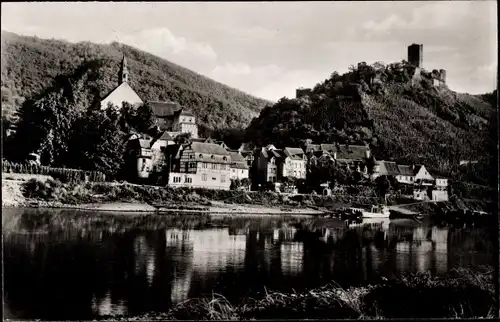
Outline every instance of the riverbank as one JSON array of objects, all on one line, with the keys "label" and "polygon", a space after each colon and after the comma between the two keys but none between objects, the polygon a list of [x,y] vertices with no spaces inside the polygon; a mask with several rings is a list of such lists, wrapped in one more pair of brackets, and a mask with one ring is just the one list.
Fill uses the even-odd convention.
[{"label": "riverbank", "polygon": [[[111,183],[62,183],[47,176],[34,175],[4,174],[2,181],[2,207],[29,207],[64,208],[97,211],[108,211],[132,213],[170,213],[174,212],[189,213],[204,213],[230,215],[252,214],[267,215],[281,215],[285,214],[302,215],[319,215],[331,212],[343,207],[359,204],[372,204],[377,201],[370,189],[347,188],[349,193],[328,196],[314,195],[288,195],[271,192],[227,191],[220,190],[160,187],[115,182]],[[456,198],[448,202],[432,202],[403,204],[396,198],[389,198],[389,205],[398,205],[393,209],[399,209],[401,213],[440,214],[463,209],[474,209],[481,213],[492,213],[491,206],[483,201],[469,201]]]},{"label": "riverbank", "polygon": [[[105,212],[146,213],[209,213],[213,215],[238,215],[247,214],[270,215],[318,215],[324,213],[321,209],[304,206],[294,207],[283,203],[272,206],[270,200],[266,204],[240,204],[214,200],[210,201],[207,197],[200,196],[193,192],[181,192],[169,198],[161,198],[161,190],[173,190],[165,188],[155,188],[123,184],[94,184],[76,185],[69,191],[70,185],[51,186],[50,178],[36,178],[37,182],[31,181],[32,177],[26,176],[9,176],[11,178],[2,180],[2,207],[6,208],[19,207],[72,209]],[[160,198],[156,199],[150,195],[155,189]],[[104,186],[112,191],[100,193]],[[236,196],[245,194],[238,191]]]},{"label": "riverbank", "polygon": [[168,313],[158,314],[148,314],[137,317],[103,317],[102,320],[116,321],[121,320],[220,320],[277,319],[322,319],[326,318],[347,319],[424,318],[494,318],[497,314],[493,273],[491,269],[477,274],[463,268],[451,272],[448,276],[438,277],[425,273],[412,274],[404,276],[383,278],[380,283],[344,289],[334,283],[305,292],[283,293],[265,290],[260,298],[247,299],[239,303],[230,303],[222,294],[215,294],[207,298],[189,299],[174,306]]}]

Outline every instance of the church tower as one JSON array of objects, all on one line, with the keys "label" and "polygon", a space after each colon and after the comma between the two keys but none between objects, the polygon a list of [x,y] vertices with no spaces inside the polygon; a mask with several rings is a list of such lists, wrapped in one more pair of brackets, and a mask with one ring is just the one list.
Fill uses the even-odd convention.
[{"label": "church tower", "polygon": [[125,55],[123,55],[122,64],[119,77],[120,79],[120,84],[124,83],[128,83],[129,79],[129,74],[128,70],[127,61]]}]

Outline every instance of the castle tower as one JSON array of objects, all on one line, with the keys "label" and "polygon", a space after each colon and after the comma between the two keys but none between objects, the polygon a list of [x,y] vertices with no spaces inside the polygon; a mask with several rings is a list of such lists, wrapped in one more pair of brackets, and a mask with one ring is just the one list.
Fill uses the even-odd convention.
[{"label": "castle tower", "polygon": [[444,83],[446,83],[446,70],[442,69],[440,69],[440,73],[441,81]]},{"label": "castle tower", "polygon": [[127,61],[125,55],[123,55],[122,64],[119,77],[120,79],[120,84],[123,83],[125,83],[129,81],[129,74],[128,70]]},{"label": "castle tower", "polygon": [[423,66],[423,45],[421,44],[413,44],[409,46],[408,47],[408,60],[409,64],[413,65],[413,66],[422,68]]}]

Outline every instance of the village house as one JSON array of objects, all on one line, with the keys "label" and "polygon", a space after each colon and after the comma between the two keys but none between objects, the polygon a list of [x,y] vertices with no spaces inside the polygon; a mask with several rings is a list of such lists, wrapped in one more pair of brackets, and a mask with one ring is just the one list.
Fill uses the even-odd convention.
[{"label": "village house", "polygon": [[182,133],[190,133],[192,138],[198,138],[198,128],[196,123],[196,119],[193,113],[174,102],[164,102],[148,101],[148,103],[151,107],[156,120],[157,127],[162,131],[168,131],[169,135],[174,137]]},{"label": "village house", "polygon": [[130,172],[130,179],[138,178],[143,181],[147,179],[157,180],[161,180],[165,170],[166,162],[165,158],[167,146],[176,144],[173,139],[166,131],[162,133],[160,133],[155,137],[142,137],[137,134],[134,134],[129,138],[126,150],[126,160],[131,166],[129,167],[135,170]]},{"label": "village house", "polygon": [[299,148],[286,147],[283,151],[283,157],[279,159],[278,165],[279,171],[279,179],[287,177],[299,179],[305,179],[307,171],[307,158],[303,149]]},{"label": "village house", "polygon": [[229,190],[230,186],[230,170],[231,158],[229,152],[219,145],[212,143],[191,142],[191,144],[179,150],[178,154],[174,157],[175,161],[171,163],[168,184],[174,187],[200,187],[212,189]]},{"label": "village house", "polygon": [[412,166],[408,165],[398,165],[399,174],[395,177],[399,183],[408,184],[413,184],[415,180],[415,175],[413,171]]},{"label": "village house", "polygon": [[240,147],[238,149],[239,154],[243,156],[243,157],[246,161],[249,168],[253,167],[254,160],[255,148],[253,144],[249,143],[242,143]]},{"label": "village house", "polygon": [[359,172],[365,175],[368,173],[367,162],[371,157],[371,151],[369,147],[361,145],[333,144],[308,144],[306,147],[306,154],[309,158],[314,157],[318,158],[321,157],[327,157],[335,161],[337,165],[349,170]]},{"label": "village house", "polygon": [[242,155],[237,151],[229,151],[231,159],[231,164],[230,166],[231,170],[230,179],[236,179],[240,180],[245,179],[249,179],[249,168],[246,161]]},{"label": "village house", "polygon": [[373,176],[375,178],[381,176],[385,176],[392,177],[396,179],[397,179],[400,174],[399,168],[396,162],[386,161],[376,161],[375,164]]},{"label": "village house", "polygon": [[273,145],[269,145],[261,148],[256,157],[257,180],[256,181],[260,183],[270,182],[274,183],[278,182],[278,172],[279,164],[284,155],[282,150],[278,149]]}]

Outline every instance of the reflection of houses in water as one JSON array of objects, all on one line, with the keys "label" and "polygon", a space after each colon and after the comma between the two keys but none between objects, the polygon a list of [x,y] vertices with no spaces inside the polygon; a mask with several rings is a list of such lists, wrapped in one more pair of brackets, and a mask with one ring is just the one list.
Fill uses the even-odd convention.
[{"label": "reflection of houses in water", "polygon": [[154,277],[155,269],[155,254],[154,250],[150,249],[147,244],[146,238],[143,236],[138,236],[134,241],[135,268],[135,273],[138,274],[145,273],[147,280],[149,285],[151,285]]},{"label": "reflection of houses in water", "polygon": [[94,314],[101,316],[106,316],[123,315],[127,314],[127,308],[123,301],[121,300],[116,303],[113,303],[111,297],[111,293],[108,291],[103,298],[99,299],[96,298],[95,293],[92,297],[92,310]]},{"label": "reflection of houses in water", "polygon": [[296,231],[298,231],[293,227],[287,227],[285,228],[274,229],[273,232],[273,237],[272,239],[274,243],[280,242],[281,243],[285,242],[294,241]]},{"label": "reflection of houses in water", "polygon": [[246,245],[246,235],[229,236],[227,229],[215,229],[200,231],[194,230],[190,232],[189,240],[193,248],[193,266],[196,271],[217,271],[225,269],[228,265],[233,266],[242,266],[244,262]]},{"label": "reflection of houses in water", "polygon": [[344,234],[347,230],[345,227],[335,227],[331,228],[322,228],[321,232],[321,236],[320,239],[325,242],[329,242],[336,243],[342,238]]},{"label": "reflection of houses in water", "polygon": [[286,242],[281,245],[281,268],[284,275],[296,275],[302,272],[303,268],[303,257],[304,253],[303,248],[303,244],[299,242]]},{"label": "reflection of houses in water", "polygon": [[166,231],[166,244],[168,248],[173,248],[177,251],[172,252],[170,260],[172,261],[173,273],[172,281],[171,298],[172,303],[175,304],[187,299],[190,288],[192,277],[193,269],[191,260],[186,260],[186,252],[190,257],[192,252],[193,247],[190,238],[190,230],[170,229]]}]

